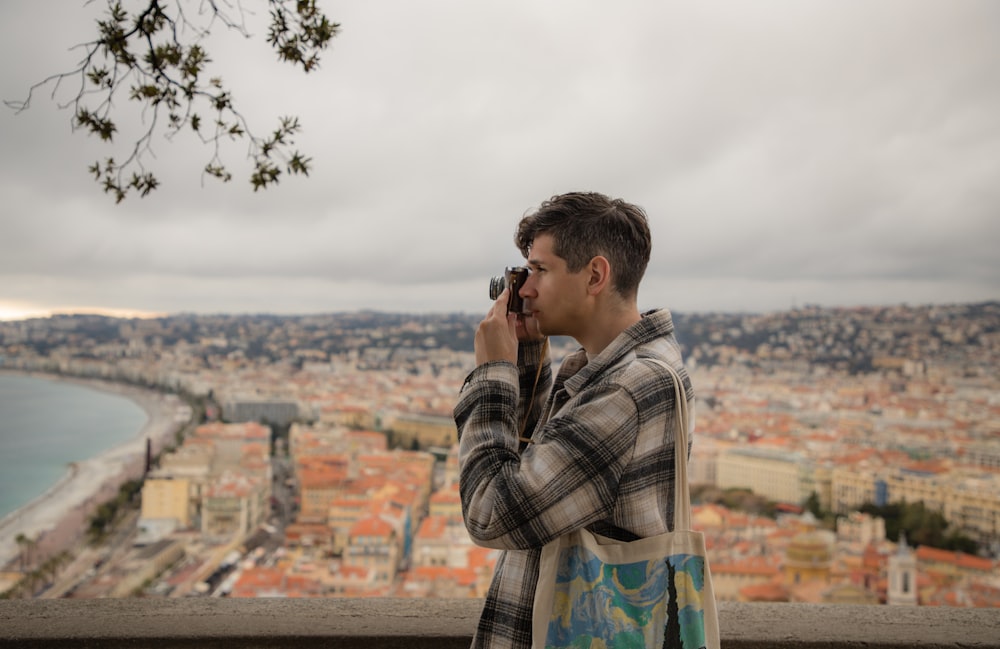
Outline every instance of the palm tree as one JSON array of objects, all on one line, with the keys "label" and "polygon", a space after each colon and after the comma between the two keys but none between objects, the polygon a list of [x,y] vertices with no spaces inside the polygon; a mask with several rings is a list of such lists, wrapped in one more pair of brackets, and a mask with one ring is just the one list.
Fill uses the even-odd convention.
[{"label": "palm tree", "polygon": [[49,567],[50,575],[50,579],[54,582],[57,575],[58,575],[62,568],[72,562],[73,557],[69,552],[64,550],[50,558],[46,563]]},{"label": "palm tree", "polygon": [[19,558],[20,564],[20,569],[22,573],[25,571],[27,563],[27,549],[30,542],[27,536],[22,533],[18,533],[15,540],[20,549],[20,554]]},{"label": "palm tree", "polygon": [[41,582],[47,586],[52,583],[58,568],[56,557],[50,557],[43,562],[39,567],[38,571]]},{"label": "palm tree", "polygon": [[32,551],[37,545],[37,538],[33,539],[20,532],[14,539],[20,548],[20,555],[19,559],[21,572],[24,573],[32,567],[33,562]]}]

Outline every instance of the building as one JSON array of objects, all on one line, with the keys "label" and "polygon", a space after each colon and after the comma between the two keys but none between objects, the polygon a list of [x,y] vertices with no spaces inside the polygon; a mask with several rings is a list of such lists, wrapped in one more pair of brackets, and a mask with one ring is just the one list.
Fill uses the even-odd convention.
[{"label": "building", "polygon": [[344,566],[359,569],[365,569],[370,571],[375,584],[380,586],[392,584],[398,571],[400,560],[400,549],[398,537],[395,527],[389,522],[378,516],[369,516],[359,521],[351,528],[348,544],[344,551],[342,562]]},{"label": "building", "polygon": [[168,476],[160,478],[151,477],[146,479],[143,484],[141,499],[141,510],[139,528],[143,527],[145,522],[160,520],[174,521],[174,528],[186,529],[192,526],[192,506],[193,502],[191,496],[192,484],[190,479],[179,477],[175,478]]},{"label": "building", "polygon": [[279,400],[255,399],[240,399],[236,398],[223,402],[222,407],[222,414],[224,419],[229,422],[263,422],[274,425],[283,426],[290,424],[299,414],[298,402]]},{"label": "building", "polygon": [[786,550],[782,567],[786,584],[795,585],[811,581],[820,581],[829,584],[835,553],[835,535],[827,530],[818,529],[812,516],[806,513],[801,520],[801,530],[793,536]]},{"label": "building", "polygon": [[449,416],[428,415],[409,413],[399,413],[387,420],[385,427],[391,431],[397,444],[402,447],[417,446],[422,448],[435,447],[449,447],[457,443],[457,430],[454,420]]},{"label": "building", "polygon": [[330,511],[330,503],[341,495],[350,480],[350,472],[351,458],[345,454],[300,457],[296,469],[296,473],[300,494],[300,510],[297,518],[299,522],[326,524]]},{"label": "building", "polygon": [[457,481],[449,484],[433,493],[430,498],[429,515],[443,517],[447,519],[461,521],[463,520],[462,505]]},{"label": "building", "polygon": [[956,528],[978,542],[989,547],[1000,548],[1000,474],[991,473],[953,474],[946,491],[947,495],[944,508],[944,517]]},{"label": "building", "polygon": [[718,458],[720,453],[720,448],[717,441],[709,437],[700,437],[692,447],[688,467],[689,483],[697,485],[717,485]]},{"label": "building", "polygon": [[230,472],[226,472],[206,487],[202,504],[201,533],[209,539],[241,538],[250,534],[265,521],[269,510],[270,482],[260,478]]},{"label": "building", "polygon": [[832,510],[839,514],[847,514],[858,509],[863,505],[867,503],[883,506],[889,503],[888,487],[886,482],[881,477],[877,469],[864,465],[841,463],[833,469],[832,482]]},{"label": "building", "polygon": [[809,470],[804,457],[797,453],[769,449],[748,447],[750,448],[732,448],[718,454],[717,485],[721,488],[746,488],[773,501],[798,504],[803,502],[809,494],[804,492],[804,476]]}]

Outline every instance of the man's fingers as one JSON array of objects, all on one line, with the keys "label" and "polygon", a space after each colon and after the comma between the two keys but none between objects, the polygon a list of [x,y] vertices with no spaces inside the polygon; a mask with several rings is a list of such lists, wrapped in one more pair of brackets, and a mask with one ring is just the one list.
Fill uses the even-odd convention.
[{"label": "man's fingers", "polygon": [[491,306],[490,314],[494,316],[505,316],[507,311],[506,305],[507,305],[509,297],[509,289],[505,288],[500,294],[494,302],[492,308]]}]

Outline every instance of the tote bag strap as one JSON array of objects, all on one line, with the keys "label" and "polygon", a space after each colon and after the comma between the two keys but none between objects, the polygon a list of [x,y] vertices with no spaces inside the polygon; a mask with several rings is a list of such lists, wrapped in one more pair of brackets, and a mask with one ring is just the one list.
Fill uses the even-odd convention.
[{"label": "tote bag strap", "polygon": [[653,359],[659,364],[663,366],[672,377],[674,386],[675,416],[675,474],[674,531],[691,531],[691,516],[690,491],[687,473],[687,461],[689,426],[689,416],[687,399],[682,380],[676,369],[669,363],[661,359]]}]

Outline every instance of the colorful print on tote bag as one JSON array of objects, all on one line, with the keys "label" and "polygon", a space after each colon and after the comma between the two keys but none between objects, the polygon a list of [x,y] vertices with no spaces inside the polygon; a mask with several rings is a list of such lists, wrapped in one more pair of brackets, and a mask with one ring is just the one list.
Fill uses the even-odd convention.
[{"label": "colorful print on tote bag", "polygon": [[[583,543],[564,545],[560,552],[545,647],[592,647],[623,648],[663,647],[681,649],[698,649],[706,647],[704,598],[706,594],[704,557],[697,554],[682,554],[618,564],[605,562]],[[707,593],[711,608],[714,602],[710,586]]]}]

